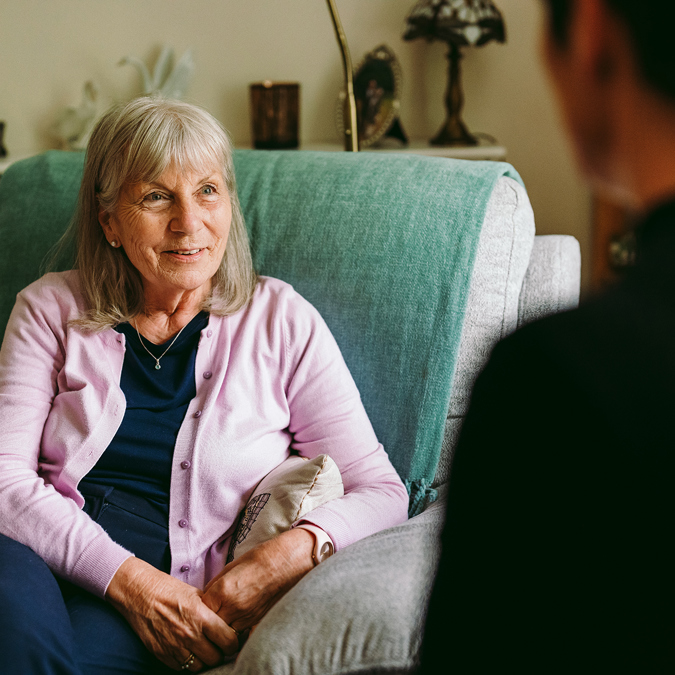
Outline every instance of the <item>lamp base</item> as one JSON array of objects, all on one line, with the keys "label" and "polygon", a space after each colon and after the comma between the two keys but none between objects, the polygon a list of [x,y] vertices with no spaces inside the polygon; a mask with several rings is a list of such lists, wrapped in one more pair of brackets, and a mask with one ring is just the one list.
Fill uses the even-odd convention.
[{"label": "lamp base", "polygon": [[460,64],[461,54],[458,46],[450,41],[448,53],[449,66],[448,71],[448,87],[446,92],[445,103],[447,114],[446,120],[440,131],[429,143],[434,146],[473,146],[478,145],[478,140],[468,131],[461,118],[461,112],[464,99],[460,79]]},{"label": "lamp base", "polygon": [[436,136],[430,140],[430,145],[435,146],[473,146],[478,145],[478,139],[470,133],[461,119],[457,118],[454,119],[448,118]]}]

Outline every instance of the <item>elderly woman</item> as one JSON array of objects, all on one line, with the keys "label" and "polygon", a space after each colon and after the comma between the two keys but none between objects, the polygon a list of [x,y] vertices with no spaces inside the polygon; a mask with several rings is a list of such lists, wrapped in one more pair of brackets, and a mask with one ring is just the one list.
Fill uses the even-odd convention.
[{"label": "elderly woman", "polygon": [[[225,131],[210,115],[193,105],[143,97],[113,109],[99,121],[89,144],[74,226],[78,240],[77,270],[44,276],[19,294],[0,354],[0,670],[15,673],[140,673],[203,669],[238,651],[241,633],[258,623],[270,607],[315,565],[314,547],[323,540],[337,549],[406,519],[407,493],[374,434],[335,341],[315,309],[282,281],[255,276],[237,198],[230,147]],[[310,512],[297,526],[226,564],[226,555],[239,514],[258,482],[293,452],[309,458],[327,452],[341,469],[346,494]]]}]

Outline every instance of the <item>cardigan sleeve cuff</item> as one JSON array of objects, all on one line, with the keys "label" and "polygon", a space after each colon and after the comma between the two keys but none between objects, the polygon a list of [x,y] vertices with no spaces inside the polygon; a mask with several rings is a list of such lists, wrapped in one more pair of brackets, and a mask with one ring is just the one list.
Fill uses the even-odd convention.
[{"label": "cardigan sleeve cuff", "polygon": [[99,597],[104,599],[107,588],[115,574],[123,562],[134,555],[120,545],[111,540],[107,534],[103,533],[98,536],[86,547],[77,561],[69,577],[70,581]]}]

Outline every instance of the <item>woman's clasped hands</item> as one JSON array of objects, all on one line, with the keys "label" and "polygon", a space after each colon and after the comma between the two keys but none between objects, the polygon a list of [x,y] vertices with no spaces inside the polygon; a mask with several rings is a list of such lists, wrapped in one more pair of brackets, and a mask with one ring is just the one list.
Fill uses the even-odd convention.
[{"label": "woman's clasped hands", "polygon": [[205,667],[216,667],[227,656],[233,656],[240,648],[240,634],[253,628],[278,600],[313,567],[312,556],[313,536],[305,530],[294,529],[256,547],[229,564],[209,583],[204,592],[156,569],[138,558],[128,558],[117,571],[106,592],[106,598],[123,615],[146,646],[157,658],[172,669],[198,672]]}]

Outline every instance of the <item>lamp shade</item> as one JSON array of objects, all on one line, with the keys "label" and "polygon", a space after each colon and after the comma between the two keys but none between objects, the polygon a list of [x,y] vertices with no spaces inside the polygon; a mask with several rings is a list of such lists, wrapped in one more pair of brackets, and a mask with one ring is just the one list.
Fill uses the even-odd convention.
[{"label": "lamp shade", "polygon": [[492,40],[505,42],[505,29],[501,13],[490,0],[420,0],[412,9],[406,20],[406,30],[403,37],[407,40],[423,37],[429,40],[439,40],[450,43],[458,47],[467,46],[480,46]]}]

